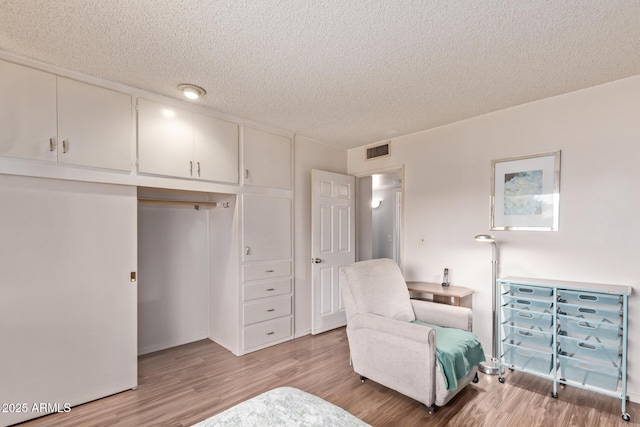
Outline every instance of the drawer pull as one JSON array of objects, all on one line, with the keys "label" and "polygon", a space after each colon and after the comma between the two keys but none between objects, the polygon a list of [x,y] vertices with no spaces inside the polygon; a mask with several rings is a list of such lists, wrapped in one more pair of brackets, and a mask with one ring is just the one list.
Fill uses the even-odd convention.
[{"label": "drawer pull", "polygon": [[264,335],[272,335],[276,332],[270,331],[272,332],[268,332]]},{"label": "drawer pull", "polygon": [[271,269],[267,270],[265,270],[265,273],[272,273],[276,271],[272,269]]},{"label": "drawer pull", "polygon": [[529,337],[531,337],[534,335],[530,332],[526,331],[517,331],[518,334]]},{"label": "drawer pull", "polygon": [[596,329],[596,326],[592,325],[587,322],[584,322],[582,321],[578,323],[578,326],[585,328],[592,329]]},{"label": "drawer pull", "polygon": [[597,301],[598,298],[596,296],[590,295],[579,295],[579,297],[577,297],[581,300],[596,301]]},{"label": "drawer pull", "polygon": [[275,291],[275,288],[269,288],[265,290],[268,292]]},{"label": "drawer pull", "polygon": [[49,139],[49,143],[50,151],[52,152],[54,151],[56,146],[54,137]]},{"label": "drawer pull", "polygon": [[268,312],[273,312],[276,310],[272,308],[270,309],[265,310]]},{"label": "drawer pull", "polygon": [[518,288],[518,292],[525,293],[532,293],[534,292],[533,289],[527,288]]},{"label": "drawer pull", "polygon": [[596,314],[597,313],[596,310],[582,307],[580,307],[579,309],[578,307],[578,311],[582,313],[592,314]]},{"label": "drawer pull", "polygon": [[533,315],[529,313],[517,313],[517,315],[521,317],[526,318],[532,319],[533,317]]},{"label": "drawer pull", "polygon": [[526,305],[531,305],[531,302],[527,300],[523,300],[519,299],[515,301],[519,304]]},{"label": "drawer pull", "polygon": [[596,346],[583,342],[581,342],[577,344],[579,347],[584,348],[590,350],[596,350]]}]

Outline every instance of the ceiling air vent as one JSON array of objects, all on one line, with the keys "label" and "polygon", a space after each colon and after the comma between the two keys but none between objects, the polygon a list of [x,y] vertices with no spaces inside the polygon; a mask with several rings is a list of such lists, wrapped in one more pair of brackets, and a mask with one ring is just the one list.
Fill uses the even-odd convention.
[{"label": "ceiling air vent", "polygon": [[366,151],[366,158],[367,160],[385,156],[387,156],[390,154],[389,149],[389,143],[385,143],[385,144],[373,147],[367,148]]}]

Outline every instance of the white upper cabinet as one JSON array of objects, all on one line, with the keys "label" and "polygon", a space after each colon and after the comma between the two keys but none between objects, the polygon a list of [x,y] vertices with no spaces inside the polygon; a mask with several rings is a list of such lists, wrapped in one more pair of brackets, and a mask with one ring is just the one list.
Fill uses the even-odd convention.
[{"label": "white upper cabinet", "polygon": [[237,124],[198,114],[194,114],[194,143],[193,154],[197,172],[197,177],[207,180],[234,183],[238,183],[238,168],[239,161],[238,136],[239,132]]},{"label": "white upper cabinet", "polygon": [[71,80],[0,60],[0,155],[111,169],[130,170],[133,127],[130,95]]},{"label": "white upper cabinet", "polygon": [[51,74],[3,61],[0,62],[0,155],[4,156],[55,161],[57,156],[55,146],[57,135],[56,110],[56,76]]},{"label": "white upper cabinet", "polygon": [[129,170],[131,166],[131,143],[133,134],[132,103],[130,95],[64,78],[58,76],[58,162],[119,170]]},{"label": "white upper cabinet", "polygon": [[238,183],[238,126],[239,125],[144,99],[138,99],[138,140],[139,172],[186,178],[197,178],[205,180],[233,183]]},{"label": "white upper cabinet", "polygon": [[244,184],[283,189],[291,189],[292,177],[292,171],[291,167],[292,159],[291,139],[286,137],[251,128],[243,127],[243,134]]},{"label": "white upper cabinet", "polygon": [[139,172],[178,177],[191,178],[193,173],[193,114],[187,111],[143,99],[138,99],[138,155],[139,161],[138,168]]}]

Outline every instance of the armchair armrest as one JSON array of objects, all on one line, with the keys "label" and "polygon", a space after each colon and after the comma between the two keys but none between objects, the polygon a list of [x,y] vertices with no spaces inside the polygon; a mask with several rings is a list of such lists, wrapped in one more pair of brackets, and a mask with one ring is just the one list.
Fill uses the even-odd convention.
[{"label": "armchair armrest", "polygon": [[468,308],[437,303],[422,300],[412,299],[411,302],[415,313],[416,319],[428,323],[440,326],[457,328],[467,331],[472,331],[472,310]]},{"label": "armchair armrest", "polygon": [[349,320],[348,327],[353,330],[364,329],[369,329],[418,342],[433,346],[435,352],[435,330],[426,326],[384,317],[369,313],[362,313],[354,316]]}]

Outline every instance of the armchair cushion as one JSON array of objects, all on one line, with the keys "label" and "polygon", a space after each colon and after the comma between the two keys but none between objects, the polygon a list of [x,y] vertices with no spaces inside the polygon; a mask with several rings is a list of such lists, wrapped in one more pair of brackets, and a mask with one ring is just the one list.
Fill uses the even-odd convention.
[{"label": "armchair cushion", "polygon": [[485,361],[485,356],[480,341],[473,333],[459,329],[443,327],[423,322],[417,320],[412,323],[422,325],[435,330],[436,334],[436,354],[447,390],[455,390],[457,387],[457,381],[465,377],[477,365],[481,362]]},{"label": "armchair cushion", "polygon": [[389,259],[375,259],[377,260],[364,261],[353,264],[343,271],[343,277],[349,284],[352,300],[356,303],[357,313],[372,313],[385,317],[409,322],[416,319],[410,300],[409,292],[404,279],[396,263]]}]

